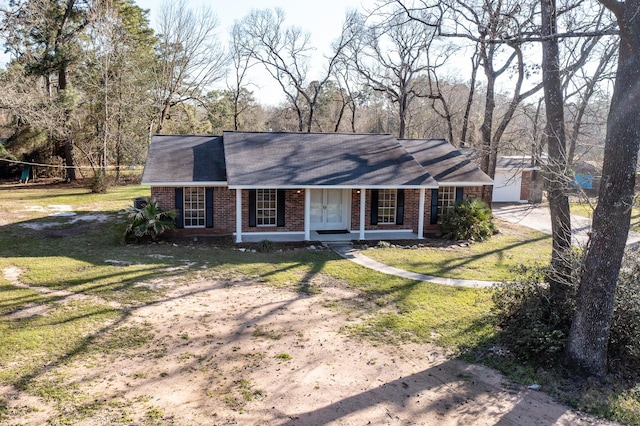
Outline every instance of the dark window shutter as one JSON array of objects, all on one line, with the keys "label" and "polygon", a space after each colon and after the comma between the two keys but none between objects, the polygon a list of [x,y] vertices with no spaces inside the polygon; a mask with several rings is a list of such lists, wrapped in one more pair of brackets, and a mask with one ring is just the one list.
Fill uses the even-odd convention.
[{"label": "dark window shutter", "polygon": [[213,194],[214,188],[208,186],[205,190],[205,220],[207,228],[213,228],[214,219],[213,216]]},{"label": "dark window shutter", "polygon": [[276,197],[277,197],[277,227],[281,227],[285,226],[285,189],[278,189]]},{"label": "dark window shutter", "polygon": [[397,191],[396,208],[396,224],[399,225],[403,225],[404,221],[404,205],[405,193],[404,189],[398,189]]},{"label": "dark window shutter", "polygon": [[436,189],[432,189],[431,194],[431,211],[430,224],[437,224],[438,202],[438,190]]},{"label": "dark window shutter", "polygon": [[378,212],[379,194],[379,190],[375,189],[371,189],[371,215],[370,221],[371,219],[371,225],[377,225],[378,221]]},{"label": "dark window shutter", "polygon": [[458,201],[459,201],[463,200],[464,188],[462,187],[457,187],[456,190],[455,200]]},{"label": "dark window shutter", "polygon": [[257,191],[254,189],[252,189],[248,191],[249,197],[249,201],[248,206],[249,226],[252,227],[256,227],[256,203]]},{"label": "dark window shutter", "polygon": [[183,188],[175,188],[175,199],[176,221],[176,228],[184,228],[183,211]]}]

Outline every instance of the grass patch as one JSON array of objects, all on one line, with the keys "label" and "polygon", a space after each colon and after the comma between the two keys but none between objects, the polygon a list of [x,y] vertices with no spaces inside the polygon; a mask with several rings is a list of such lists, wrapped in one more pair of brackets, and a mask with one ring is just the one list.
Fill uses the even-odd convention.
[{"label": "grass patch", "polygon": [[[359,266],[328,251],[289,250],[279,251],[271,245],[256,253],[186,243],[172,244],[122,245],[120,237],[125,219],[118,212],[132,203],[132,198],[148,195],[148,187],[115,187],[106,194],[91,194],[88,189],[59,187],[48,189],[0,189],[3,201],[0,211],[9,222],[0,228],[0,384],[16,386],[21,390],[41,397],[55,405],[59,414],[51,422],[75,424],[101,410],[122,423],[133,423],[132,405],[136,402],[96,401],[81,391],[82,385],[66,379],[59,371],[78,361],[89,364],[104,355],[119,356],[146,350],[146,356],[161,359],[173,349],[162,342],[155,343],[151,324],[126,324],[131,310],[162,299],[164,281],[178,282],[199,276],[217,281],[228,281],[231,292],[235,280],[246,278],[288,291],[304,293],[301,297],[315,297],[328,284],[357,290],[359,297],[324,304],[332,309],[346,309],[363,319],[358,326],[346,327],[344,331],[376,341],[401,342],[404,338],[419,342],[435,342],[459,354],[492,340],[496,333],[491,322],[491,290],[449,287],[388,276]],[[503,233],[486,242],[464,247],[413,250],[391,249],[369,250],[367,255],[395,266],[427,274],[466,279],[508,279],[512,264],[530,265],[534,260],[550,258],[551,237],[533,231],[503,226]],[[638,424],[640,391],[626,390],[607,393],[591,400],[603,401],[602,410],[608,417],[631,424]],[[246,380],[236,380],[227,388],[219,388],[227,404],[241,413],[247,403],[265,394]],[[47,206],[68,204],[78,213],[98,213],[106,215],[106,221],[67,223],[64,218],[47,216],[53,211]],[[158,407],[137,405],[142,421],[150,424],[172,421]],[[531,380],[536,374],[515,362],[506,369],[521,380]],[[262,327],[254,330],[254,337],[279,340],[283,332]],[[2,271],[9,267],[21,269],[17,281],[32,288],[23,288],[3,276]],[[14,420],[18,414],[9,411],[6,400],[0,399],[0,422]],[[35,306],[44,307],[44,314],[21,317],[14,316]],[[263,354],[245,355],[247,365],[253,366]],[[175,334],[186,341],[194,338],[180,329]],[[284,361],[292,359],[288,353],[278,353],[274,358]],[[23,225],[48,224],[42,231]],[[587,398],[573,401],[575,407],[589,402]],[[195,354],[185,354],[185,361],[197,358]],[[41,292],[37,286],[60,293]],[[235,371],[234,379],[242,376],[241,371]],[[144,378],[145,372],[131,378]]]},{"label": "grass patch", "polygon": [[[0,323],[0,383],[11,384],[21,387],[42,372],[45,366],[66,363],[76,356],[87,352],[89,346],[93,344],[93,334],[101,330],[105,325],[121,317],[122,313],[105,305],[78,302],[62,304],[51,303],[44,299],[43,303],[49,303],[51,308],[46,315],[39,315],[18,321],[12,321],[3,316]],[[0,293],[1,297],[11,297],[9,291]]]},{"label": "grass patch", "polygon": [[280,353],[275,356],[276,359],[284,360],[287,361],[292,359],[291,355],[290,355],[287,353]]},{"label": "grass patch", "polygon": [[570,211],[572,215],[581,216],[579,217],[591,218],[593,215],[593,209],[591,205],[585,202],[583,203],[570,203]]},{"label": "grass patch", "polygon": [[551,253],[551,236],[536,231],[502,223],[500,234],[495,235],[486,241],[462,246],[455,244],[445,247],[411,249],[393,248],[373,248],[365,251],[364,255],[381,262],[399,268],[424,274],[451,278],[496,281],[509,280],[514,278],[513,270],[521,265],[532,266],[541,262],[548,263]]},{"label": "grass patch", "polygon": [[[595,206],[595,203],[593,207],[589,204],[585,202],[580,203],[571,203],[570,208],[571,214],[587,218],[592,218]],[[640,207],[633,205],[630,222],[630,229],[636,232],[640,232]]]}]

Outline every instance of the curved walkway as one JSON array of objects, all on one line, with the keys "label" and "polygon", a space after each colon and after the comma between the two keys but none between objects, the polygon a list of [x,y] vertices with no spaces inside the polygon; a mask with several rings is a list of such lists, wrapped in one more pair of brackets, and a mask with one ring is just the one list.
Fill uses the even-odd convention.
[{"label": "curved walkway", "polygon": [[466,280],[431,276],[408,271],[390,266],[374,260],[366,256],[349,244],[339,243],[327,243],[328,247],[341,256],[355,263],[382,273],[418,281],[430,282],[445,285],[478,288],[483,288],[492,287],[500,282],[476,280]]}]

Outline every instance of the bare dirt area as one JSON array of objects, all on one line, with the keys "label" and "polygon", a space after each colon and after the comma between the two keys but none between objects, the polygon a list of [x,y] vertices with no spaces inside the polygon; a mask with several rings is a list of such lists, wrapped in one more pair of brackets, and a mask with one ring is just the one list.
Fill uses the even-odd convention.
[{"label": "bare dirt area", "polygon": [[[334,283],[319,283],[320,292],[304,293],[270,287],[248,279],[230,277],[220,281],[201,278],[185,282],[151,282],[167,291],[160,301],[131,308],[129,317],[108,327],[93,343],[115,350],[89,352],[60,364],[45,372],[39,380],[55,380],[75,390],[87,412],[81,424],[296,425],[540,425],[611,424],[569,410],[544,393],[511,384],[491,369],[449,358],[440,347],[413,344],[395,345],[355,339],[340,330],[359,322],[354,305],[360,303],[359,295]],[[23,391],[6,387],[0,390],[7,400],[7,411],[15,414],[8,424],[41,424],[58,416],[69,408],[51,405]],[[12,282],[19,282],[19,270],[6,271]]]}]

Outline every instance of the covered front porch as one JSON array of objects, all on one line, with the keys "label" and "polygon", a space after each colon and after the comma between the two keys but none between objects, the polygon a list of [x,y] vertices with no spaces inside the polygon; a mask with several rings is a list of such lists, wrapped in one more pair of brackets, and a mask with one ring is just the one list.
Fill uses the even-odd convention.
[{"label": "covered front porch", "polygon": [[246,233],[242,235],[242,242],[255,243],[265,240],[276,242],[309,241],[319,241],[324,243],[337,242],[349,242],[355,240],[374,241],[387,240],[391,241],[396,240],[418,240],[423,238],[416,233],[410,230],[404,230],[382,231],[377,230],[373,231],[364,231],[364,238],[360,238],[360,231],[349,231],[348,233],[326,234],[321,234],[316,231],[310,231],[310,239],[305,239],[305,234],[302,232],[297,232],[251,233]]},{"label": "covered front porch", "polygon": [[[247,242],[257,242],[267,239],[273,241],[336,241],[397,239],[420,239],[424,238],[426,187],[413,187],[412,208],[405,209],[405,188],[362,188],[326,186],[325,187],[289,188],[285,191],[281,188],[235,188],[236,202],[234,239],[236,243]],[[379,207],[378,199],[383,190],[392,191],[392,196],[383,207]],[[288,225],[296,217],[298,225],[294,228],[285,228],[285,221]],[[405,210],[412,211],[410,216],[411,220],[405,221]],[[243,199],[248,199],[248,208],[243,208]],[[249,226],[244,225],[249,214]],[[268,204],[271,208],[265,209]]]}]

